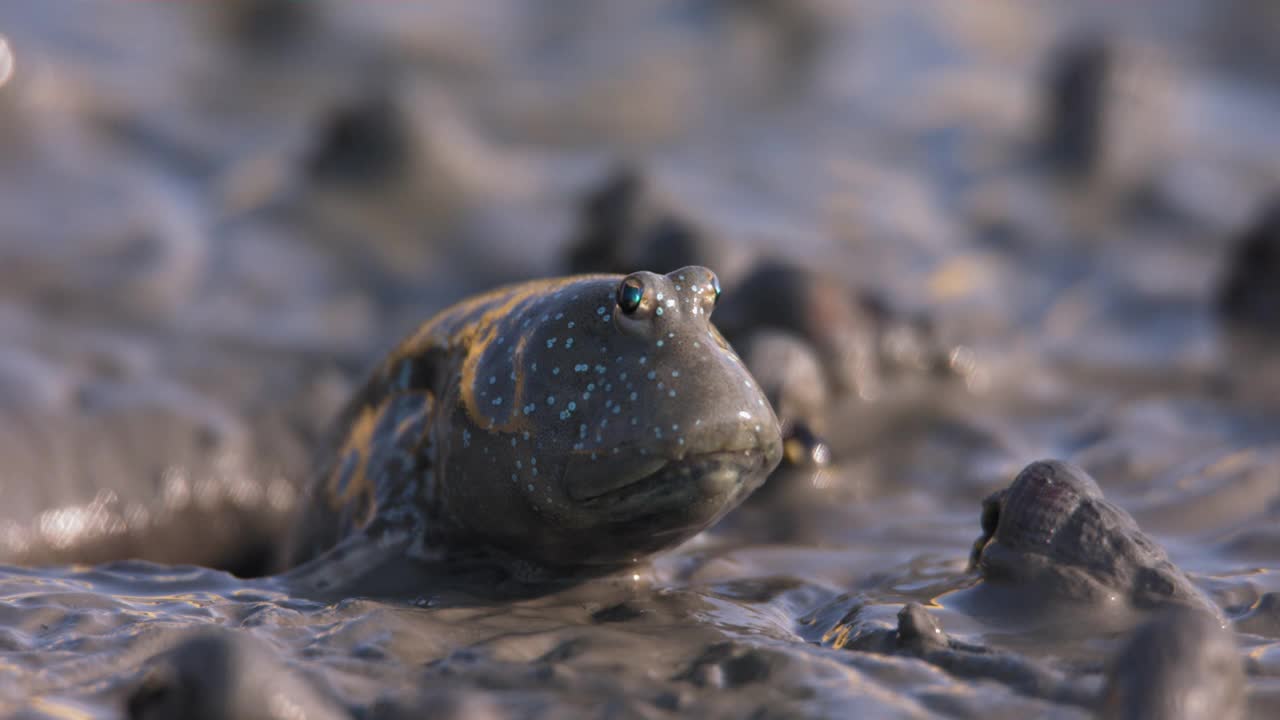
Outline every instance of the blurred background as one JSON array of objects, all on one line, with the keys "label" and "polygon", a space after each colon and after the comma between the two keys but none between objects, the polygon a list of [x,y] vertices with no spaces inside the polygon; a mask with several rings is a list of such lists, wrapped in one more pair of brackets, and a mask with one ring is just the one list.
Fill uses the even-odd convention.
[{"label": "blurred background", "polygon": [[[1271,342],[1280,308],[1280,5],[1266,0],[1034,3],[1011,0],[439,0],[424,4],[241,0],[215,3],[4,3],[0,17],[0,562],[45,562],[122,555],[230,563],[190,544],[194,521],[214,549],[250,535],[268,542],[294,503],[319,435],[370,363],[434,310],[497,283],[590,270],[626,271],[697,262],[719,272],[726,298],[722,319],[747,336],[763,301],[804,306],[813,288],[837,288],[836,327],[799,328],[799,352],[816,356],[815,384],[780,372],[775,400],[829,444],[835,468],[808,485],[822,492],[826,521],[805,510],[803,534],[780,515],[742,537],[859,548],[832,580],[821,554],[798,566],[835,584],[906,560],[872,560],[922,521],[953,529],[912,536],[927,555],[975,533],[978,501],[1034,456],[1061,456],[1083,464],[1195,571],[1224,573],[1275,547],[1280,484],[1272,456],[1280,394]],[[758,270],[785,266],[796,286]]]}]

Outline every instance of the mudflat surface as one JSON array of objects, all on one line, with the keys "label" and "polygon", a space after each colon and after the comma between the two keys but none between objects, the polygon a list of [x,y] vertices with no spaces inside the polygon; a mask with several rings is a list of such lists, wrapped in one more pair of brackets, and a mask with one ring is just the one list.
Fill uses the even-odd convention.
[{"label": "mudflat surface", "polygon": [[[1248,677],[1250,717],[1271,717],[1280,707],[1280,387],[1275,356],[1240,345],[1220,327],[1212,302],[1236,237],[1280,184],[1280,92],[1265,29],[1280,21],[1264,2],[1175,3],[1178,13],[1084,6],[1067,15],[1019,2],[435,2],[423,5],[260,2],[202,6],[10,4],[0,17],[0,325],[0,715],[120,717],[151,661],[197,629],[220,625],[251,638],[267,669],[314,689],[316,705],[369,718],[427,706],[469,717],[1084,717],[1080,694],[1042,696],[996,678],[973,678],[925,660],[855,649],[857,633],[893,627],[904,602],[921,602],[952,638],[1019,655],[1091,691],[1125,632],[1107,617],[1073,613],[1016,623],[976,601],[968,561],[984,499],[1035,458],[1058,457],[1082,466],[1230,619]],[[755,496],[710,532],[627,575],[598,579],[537,598],[502,603],[426,587],[398,598],[329,600],[290,596],[277,585],[196,566],[228,560],[223,550],[275,543],[306,479],[311,448],[368,363],[437,308],[502,282],[564,273],[582,198],[622,161],[631,162],[687,215],[731,244],[718,271],[728,296],[756,257],[773,256],[825,271],[930,321],[949,347],[950,378],[905,371],[842,401],[827,420],[835,464]],[[1057,47],[1102,28],[1118,54],[1118,79],[1106,94],[1107,141],[1097,166],[1066,180],[1041,157],[1045,81]]]}]

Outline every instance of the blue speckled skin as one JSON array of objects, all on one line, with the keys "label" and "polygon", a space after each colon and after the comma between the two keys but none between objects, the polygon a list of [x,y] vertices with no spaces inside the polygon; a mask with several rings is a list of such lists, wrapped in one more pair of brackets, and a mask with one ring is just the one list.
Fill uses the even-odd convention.
[{"label": "blue speckled skin", "polygon": [[500,289],[459,303],[430,320],[388,356],[338,419],[331,456],[324,458],[285,561],[294,566],[350,539],[374,541],[391,532],[412,537],[411,551],[433,559],[493,552],[539,568],[571,573],[620,566],[679,543],[713,523],[762,483],[782,455],[778,423],[760,388],[709,320],[719,292],[713,273],[703,267],[686,267],[664,276],[642,272],[628,276],[645,290],[639,307],[624,313],[615,296],[624,276],[592,275],[530,282]]}]

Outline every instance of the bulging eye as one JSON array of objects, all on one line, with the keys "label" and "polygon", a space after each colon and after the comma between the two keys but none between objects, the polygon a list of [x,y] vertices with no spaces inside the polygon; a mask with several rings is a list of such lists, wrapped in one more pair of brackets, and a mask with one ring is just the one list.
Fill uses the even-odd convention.
[{"label": "bulging eye", "polygon": [[721,286],[717,277],[713,273],[711,283],[714,295],[713,301],[713,305],[718,305],[718,302],[721,296]]},{"label": "bulging eye", "polygon": [[638,280],[628,277],[621,282],[618,288],[616,298],[617,304],[624,314],[631,315],[639,308],[644,296],[644,289]]}]

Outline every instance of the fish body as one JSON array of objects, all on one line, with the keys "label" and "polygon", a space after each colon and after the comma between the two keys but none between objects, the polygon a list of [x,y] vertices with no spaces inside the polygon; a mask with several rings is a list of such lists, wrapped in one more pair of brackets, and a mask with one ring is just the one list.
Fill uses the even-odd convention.
[{"label": "fish body", "polygon": [[478,554],[506,557],[556,574],[601,571],[624,565],[684,541],[713,523],[760,485],[782,457],[778,420],[759,386],[709,319],[721,292],[713,272],[693,265],[668,274],[590,275],[534,281],[495,290],[448,307],[415,331],[379,364],[339,417],[282,561],[286,568],[325,557],[325,552],[367,544],[404,543],[410,553],[437,560]]}]

